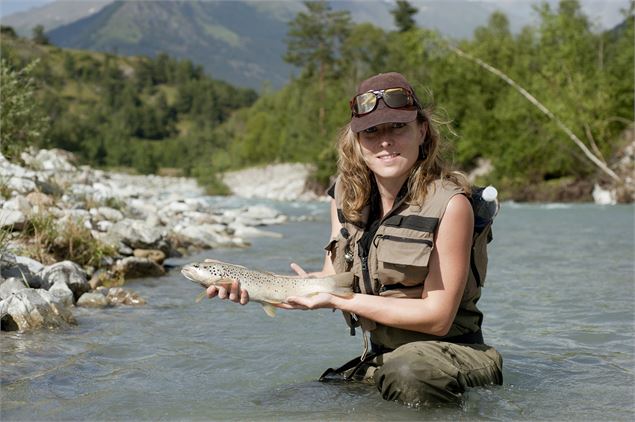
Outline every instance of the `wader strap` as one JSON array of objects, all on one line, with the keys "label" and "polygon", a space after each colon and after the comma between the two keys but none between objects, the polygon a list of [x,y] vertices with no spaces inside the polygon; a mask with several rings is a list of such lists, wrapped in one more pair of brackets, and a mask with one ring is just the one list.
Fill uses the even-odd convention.
[{"label": "wader strap", "polygon": [[[336,369],[329,368],[320,376],[319,380],[320,382],[335,381],[350,381],[356,376],[360,368],[364,368],[364,365],[371,366],[375,366],[377,365],[370,362],[379,355],[374,353],[370,353],[363,358],[359,356],[353,359]],[[347,371],[349,374],[344,375]]]},{"label": "wader strap", "polygon": [[364,361],[366,358],[370,349],[369,346],[368,332],[362,328],[363,346],[363,352],[361,356],[361,360]]}]

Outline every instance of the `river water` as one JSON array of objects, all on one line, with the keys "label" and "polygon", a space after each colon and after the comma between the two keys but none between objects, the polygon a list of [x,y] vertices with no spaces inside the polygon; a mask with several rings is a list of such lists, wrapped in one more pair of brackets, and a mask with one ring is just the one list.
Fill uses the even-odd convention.
[{"label": "river water", "polygon": [[[326,384],[315,381],[326,368],[338,365],[361,353],[361,336],[350,337],[340,314],[329,311],[279,311],[277,318],[269,318],[255,302],[244,307],[216,300],[193,301],[201,289],[181,276],[175,267],[166,278],[134,280],[127,285],[149,301],[144,307],[119,307],[103,310],[75,309],[78,325],[64,330],[1,334],[1,420],[419,420],[590,420],[629,421],[635,418],[635,353],[634,206],[614,206],[506,203],[495,223],[488,278],[480,304],[485,313],[484,332],[487,343],[496,346],[504,358],[504,385],[468,390],[461,405],[412,408],[381,400],[374,388],[355,384]],[[323,203],[292,204],[270,203],[289,215],[312,215],[314,221],[291,223],[270,228],[284,235],[282,239],[258,238],[249,249],[210,250],[202,254],[171,261],[177,266],[206,256],[276,272],[288,272],[288,263],[294,260],[310,271],[321,267],[323,245],[329,236],[327,206]]]}]

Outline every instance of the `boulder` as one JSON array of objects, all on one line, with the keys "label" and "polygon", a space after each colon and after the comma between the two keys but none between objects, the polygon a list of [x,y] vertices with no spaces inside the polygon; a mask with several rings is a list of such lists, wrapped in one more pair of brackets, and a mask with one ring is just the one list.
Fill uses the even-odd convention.
[{"label": "boulder", "polygon": [[23,152],[21,155],[22,160],[30,167],[36,170],[42,170],[56,172],[71,172],[76,170],[75,166],[72,163],[77,160],[72,153],[59,149],[50,149],[52,150],[41,149],[34,154],[31,152]]},{"label": "boulder", "polygon": [[202,225],[182,227],[175,228],[174,231],[185,246],[193,246],[199,248],[216,248],[220,246],[232,246],[234,243],[232,237],[228,235],[226,226],[218,224],[202,224]]},{"label": "boulder", "polygon": [[6,201],[4,203],[1,207],[5,210],[9,210],[18,211],[25,215],[30,214],[31,210],[31,205],[27,199],[23,196],[17,195]]},{"label": "boulder", "polygon": [[[40,275],[31,271],[29,264],[19,263],[16,256],[4,253],[0,259],[0,275],[4,278],[17,278],[31,288],[43,288],[47,289],[50,285],[42,279]],[[32,268],[37,268],[34,264]]]},{"label": "boulder", "polygon": [[166,257],[166,255],[163,251],[159,250],[151,249],[134,249],[133,256],[140,258],[146,258],[157,263],[157,264],[162,265]]},{"label": "boulder", "polygon": [[38,261],[29,257],[23,256],[16,256],[16,261],[18,264],[22,264],[27,266],[30,271],[34,274],[36,274],[40,272],[44,267],[45,266]]},{"label": "boulder", "polygon": [[72,313],[59,300],[46,290],[40,289],[26,289],[15,293],[0,302],[0,326],[3,331],[13,331],[17,330],[24,331],[36,329],[41,327],[54,328],[76,323]]},{"label": "boulder", "polygon": [[124,219],[124,216],[122,212],[116,209],[108,207],[102,206],[104,207],[93,208],[89,211],[92,217],[98,220],[104,220],[112,222],[116,222]]},{"label": "boulder", "polygon": [[243,238],[264,237],[279,238],[283,238],[282,234],[275,232],[262,230],[252,226],[247,226],[237,221],[229,225],[229,228],[233,230],[233,235]]},{"label": "boulder", "polygon": [[69,288],[64,281],[57,280],[47,291],[60,300],[65,306],[69,307],[74,304],[74,295],[70,288]]},{"label": "boulder", "polygon": [[124,219],[117,222],[108,230],[108,235],[134,249],[138,248],[145,249],[159,249],[157,247],[164,237],[163,230],[143,220]]},{"label": "boulder", "polygon": [[314,200],[318,198],[310,189],[310,179],[315,170],[314,166],[297,163],[284,163],[262,167],[257,167],[225,173],[222,177],[223,182],[228,186],[233,194],[249,198],[266,198],[276,200]]},{"label": "boulder", "polygon": [[166,271],[162,266],[147,258],[127,257],[116,262],[114,269],[117,272],[122,273],[125,279],[129,279],[147,277],[156,277],[165,275]]},{"label": "boulder", "polygon": [[23,177],[11,177],[6,183],[9,190],[22,194],[27,194],[30,192],[35,191],[37,187],[35,182],[29,178]]},{"label": "boulder", "polygon": [[108,301],[111,305],[143,305],[147,302],[137,293],[131,290],[118,287],[110,288],[106,297]]},{"label": "boulder", "polygon": [[80,297],[77,301],[76,305],[80,307],[87,307],[102,308],[107,307],[110,305],[105,295],[99,292],[87,292],[80,296]]},{"label": "boulder", "polygon": [[15,230],[22,230],[26,222],[26,216],[21,212],[16,210],[4,209],[0,209],[0,228],[4,229]]},{"label": "boulder", "polygon": [[90,290],[90,286],[88,282],[86,272],[78,265],[71,261],[62,261],[46,267],[40,272],[40,275],[46,285],[51,286],[59,281],[64,282],[70,289],[73,293],[76,302],[82,294]]},{"label": "boulder", "polygon": [[52,197],[43,193],[39,192],[31,192],[26,196],[26,200],[27,200],[31,206],[38,206],[42,208],[42,209],[50,206],[54,204]]},{"label": "boulder", "polygon": [[0,300],[3,300],[7,298],[11,295],[23,290],[29,289],[28,288],[21,279],[16,278],[12,277],[2,281],[0,284]]}]

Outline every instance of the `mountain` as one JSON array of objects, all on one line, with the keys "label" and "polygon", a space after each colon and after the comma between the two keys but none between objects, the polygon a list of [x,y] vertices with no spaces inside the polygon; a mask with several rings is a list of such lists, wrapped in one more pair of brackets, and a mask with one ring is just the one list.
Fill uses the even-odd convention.
[{"label": "mountain", "polygon": [[[106,5],[113,2],[113,0],[91,0],[73,1],[63,0],[50,2],[46,0],[20,0],[20,4],[13,4],[17,0],[0,0],[5,3],[0,5],[2,9],[2,25],[12,26],[18,35],[26,37],[31,36],[32,30],[36,25],[42,25],[47,31],[73,22],[95,13],[102,9]],[[11,11],[13,7],[24,7],[31,4],[31,9],[24,10],[14,13],[9,14],[5,13]]]},{"label": "mountain", "polygon": [[[202,65],[211,76],[237,85],[260,89],[266,81],[278,89],[287,82],[294,69],[281,59],[286,49],[285,39],[289,21],[305,8],[300,0],[165,1],[58,0],[41,7],[1,18],[2,24],[12,26],[21,34],[30,34],[31,28],[38,24],[43,24],[50,39],[56,46],[110,52],[127,55],[144,55],[155,56],[162,52],[177,58],[186,58]],[[539,1],[509,0],[409,0],[420,11],[414,16],[419,26],[434,29],[451,38],[470,38],[475,28],[486,23],[492,12],[499,9],[508,16],[511,30],[517,31],[535,18],[531,4]],[[353,22],[370,22],[385,29],[394,29],[393,18],[390,12],[395,6],[395,0],[336,0],[329,2],[334,10],[350,10]],[[628,0],[583,0],[583,4],[605,17],[620,7],[628,7]],[[559,0],[547,0],[554,8]]]},{"label": "mountain", "polygon": [[143,55],[154,56],[162,51],[175,58],[186,58],[204,66],[206,70],[212,77],[225,80],[236,85],[258,88],[267,80],[276,88],[285,84],[293,69],[281,59],[286,47],[283,41],[287,31],[287,23],[304,6],[300,3],[288,2],[226,1],[216,2],[172,1],[147,1],[119,2],[109,4],[97,13],[47,32],[49,39],[53,44],[63,47],[111,52],[126,55]]}]

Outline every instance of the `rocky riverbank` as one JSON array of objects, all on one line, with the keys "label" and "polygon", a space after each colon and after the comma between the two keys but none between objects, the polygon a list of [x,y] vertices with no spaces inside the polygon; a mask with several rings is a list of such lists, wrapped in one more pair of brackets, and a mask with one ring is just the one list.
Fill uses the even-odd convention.
[{"label": "rocky riverbank", "polygon": [[42,327],[55,327],[73,323],[72,306],[90,306],[139,305],[146,302],[133,291],[121,286],[129,279],[140,277],[158,277],[166,273],[165,258],[181,256],[197,250],[222,247],[247,247],[251,236],[277,236],[258,227],[287,222],[288,218],[272,208],[260,205],[236,209],[227,209],[211,206],[194,180],[185,178],[131,175],[104,171],[76,165],[73,155],[61,150],[42,150],[22,153],[20,164],[12,163],[0,155],[0,314],[2,330],[26,330]]}]

